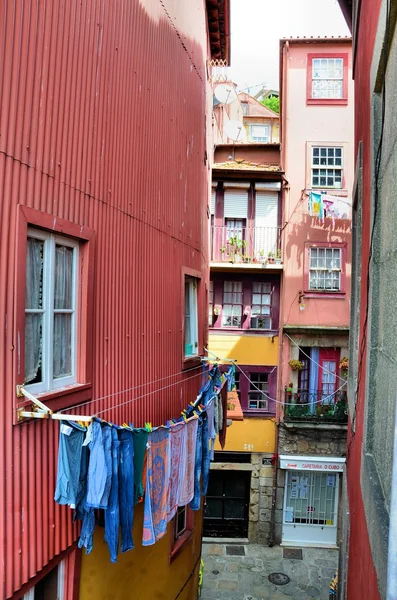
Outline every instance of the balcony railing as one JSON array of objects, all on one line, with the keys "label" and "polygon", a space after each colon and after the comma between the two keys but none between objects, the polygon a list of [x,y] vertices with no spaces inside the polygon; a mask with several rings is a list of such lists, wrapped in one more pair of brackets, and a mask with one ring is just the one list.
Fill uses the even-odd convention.
[{"label": "balcony railing", "polygon": [[284,421],[313,421],[318,422],[347,423],[348,418],[347,413],[347,391],[341,390],[331,393],[327,393],[323,391],[298,390],[297,392],[291,392],[285,389]]},{"label": "balcony railing", "polygon": [[281,245],[281,228],[277,227],[237,227],[233,228],[226,226],[213,226],[211,240],[211,261],[216,262],[243,263],[278,264],[282,264]]}]

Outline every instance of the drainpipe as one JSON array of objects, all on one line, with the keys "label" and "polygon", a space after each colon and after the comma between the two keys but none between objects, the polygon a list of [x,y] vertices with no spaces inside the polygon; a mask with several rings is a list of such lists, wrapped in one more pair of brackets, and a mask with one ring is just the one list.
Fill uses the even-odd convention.
[{"label": "drainpipe", "polygon": [[394,439],[394,448],[393,461],[391,495],[389,531],[388,556],[387,587],[387,600],[397,600],[397,406],[396,408]]}]

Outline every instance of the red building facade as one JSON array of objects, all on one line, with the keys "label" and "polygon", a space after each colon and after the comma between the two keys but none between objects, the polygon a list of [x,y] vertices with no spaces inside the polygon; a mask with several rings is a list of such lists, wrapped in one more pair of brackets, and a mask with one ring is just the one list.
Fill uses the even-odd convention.
[{"label": "red building facade", "polygon": [[[53,503],[59,426],[51,420],[38,420],[18,423],[18,409],[29,404],[16,396],[16,385],[26,383],[54,411],[85,403],[76,410],[88,415],[103,411],[102,416],[111,421],[162,424],[195,397],[201,384],[200,359],[207,337],[209,151],[207,104],[208,84],[206,62],[209,57],[228,59],[228,3],[223,1],[191,4],[150,2],[120,0],[116,2],[38,3],[15,0],[0,7],[0,20],[3,37],[1,53],[0,142],[1,227],[0,360],[2,375],[3,416],[0,431],[0,458],[3,468],[0,483],[0,524],[3,533],[0,564],[1,598],[19,598],[62,559],[65,571],[64,599],[78,597],[79,554],[75,550],[78,529],[72,522],[70,511]],[[58,292],[50,292],[51,264],[63,255],[65,272],[69,267],[74,299],[46,320]],[[185,289],[192,277],[197,291],[197,324],[191,349],[186,350]],[[32,256],[42,260],[37,306],[28,304],[27,279],[38,289],[34,271],[30,272]],[[34,326],[41,319],[40,334]],[[39,341],[41,352],[34,354]]]}]

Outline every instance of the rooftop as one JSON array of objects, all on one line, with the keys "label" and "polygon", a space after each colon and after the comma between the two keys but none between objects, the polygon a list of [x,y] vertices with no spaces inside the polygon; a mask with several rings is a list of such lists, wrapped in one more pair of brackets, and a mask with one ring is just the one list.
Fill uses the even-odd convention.
[{"label": "rooftop", "polygon": [[273,172],[282,173],[282,170],[279,165],[275,164],[263,163],[258,163],[239,159],[212,164],[213,166],[213,170],[253,171],[268,172]]},{"label": "rooftop", "polygon": [[302,43],[345,43],[352,42],[352,38],[349,36],[326,36],[322,37],[308,36],[299,36],[295,37],[286,37],[280,39],[280,43],[288,42],[293,44]]}]

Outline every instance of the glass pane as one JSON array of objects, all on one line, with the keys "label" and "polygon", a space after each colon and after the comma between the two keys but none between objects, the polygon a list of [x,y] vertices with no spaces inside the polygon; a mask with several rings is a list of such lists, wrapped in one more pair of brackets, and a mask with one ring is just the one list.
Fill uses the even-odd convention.
[{"label": "glass pane", "polygon": [[73,255],[74,249],[56,244],[55,251],[55,279],[54,302],[54,309],[73,309]]},{"label": "glass pane", "polygon": [[224,493],[226,497],[238,498],[245,499],[245,492],[246,486],[244,478],[236,478],[231,479],[227,478],[224,480]]},{"label": "glass pane", "polygon": [[207,497],[206,502],[207,506],[207,510],[205,516],[207,518],[216,518],[221,519],[222,517],[222,509],[223,501],[219,499],[220,500]]},{"label": "glass pane", "polygon": [[28,384],[38,383],[42,381],[42,314],[26,313],[25,318],[25,364],[24,383]]},{"label": "glass pane", "polygon": [[224,512],[224,519],[244,519],[245,513],[245,504],[243,500],[229,500],[229,499],[225,501]]},{"label": "glass pane", "polygon": [[53,354],[53,375],[55,379],[72,375],[72,353],[71,349],[72,331],[72,314],[54,314],[54,321]]},{"label": "glass pane", "polygon": [[28,238],[27,243],[26,268],[26,283],[25,306],[28,309],[42,309],[43,270],[44,241]]}]

